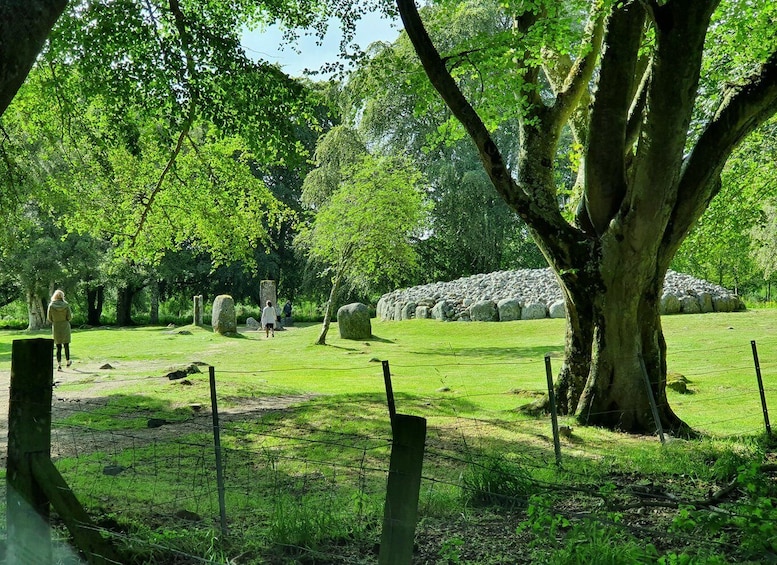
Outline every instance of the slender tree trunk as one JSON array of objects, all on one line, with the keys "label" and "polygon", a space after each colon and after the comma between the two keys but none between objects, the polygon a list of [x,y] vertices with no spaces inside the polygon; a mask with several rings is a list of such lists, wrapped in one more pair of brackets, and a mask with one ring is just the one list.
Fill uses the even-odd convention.
[{"label": "slender tree trunk", "polygon": [[104,302],[104,285],[100,285],[95,288],[90,288],[86,290],[87,298],[87,323],[91,326],[99,326],[101,322],[101,315]]},{"label": "slender tree trunk", "polygon": [[342,274],[340,269],[333,279],[333,285],[326,306],[321,331],[315,345],[326,345],[326,337],[331,321],[332,309],[335,303],[335,299],[341,283]]},{"label": "slender tree trunk", "polygon": [[47,323],[46,312],[46,305],[45,300],[34,291],[27,290],[26,297],[28,312],[28,330],[39,330],[44,328]]}]

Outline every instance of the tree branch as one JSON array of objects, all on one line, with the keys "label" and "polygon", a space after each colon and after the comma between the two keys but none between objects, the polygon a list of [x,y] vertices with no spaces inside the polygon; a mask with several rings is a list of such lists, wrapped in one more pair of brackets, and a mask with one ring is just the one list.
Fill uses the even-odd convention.
[{"label": "tree branch", "polygon": [[601,235],[608,228],[610,221],[618,211],[627,189],[625,164],[627,129],[630,108],[633,104],[634,83],[642,77],[635,77],[646,15],[640,5],[632,3],[615,9],[609,17],[603,51],[600,73],[591,113],[585,168],[586,182],[585,205],[592,224],[597,234]]},{"label": "tree branch", "polygon": [[605,14],[601,7],[602,3],[597,0],[592,3],[591,16],[587,25],[587,31],[588,41],[583,43],[589,47],[586,53],[581,55],[570,67],[565,80],[557,94],[554,106],[555,114],[554,119],[558,121],[560,126],[567,121],[578,106],[581,99],[588,90],[588,85],[594,71],[602,46],[604,31]]},{"label": "tree branch", "polygon": [[26,1],[2,2],[0,6],[0,115],[2,115],[25,80],[55,23],[66,7],[67,0],[28,0]]},{"label": "tree branch", "polygon": [[189,106],[186,118],[174,148],[165,167],[159,177],[146,202],[136,229],[131,239],[131,245],[134,246],[148,218],[156,197],[161,190],[167,175],[174,165],[181,150],[184,141],[188,135],[196,115],[199,97],[196,88],[191,84],[196,72],[195,64],[190,52],[190,37],[185,24],[185,19],[177,0],[169,0],[169,7],[174,16],[176,28],[181,38],[182,48],[186,61],[188,76],[181,77],[182,83],[189,87],[190,93]]},{"label": "tree branch", "polygon": [[767,60],[747,82],[727,91],[715,115],[702,133],[684,165],[678,189],[678,199],[672,215],[671,227],[664,239],[667,253],[674,254],[682,240],[704,211],[710,201],[720,189],[720,175],[727,159],[737,146],[744,138],[771,118],[777,111],[777,50]]},{"label": "tree branch", "polygon": [[[414,0],[396,0],[405,29],[432,84],[456,117],[462,124],[474,140],[489,176],[500,184],[506,183],[510,176],[505,166],[503,158],[479,116],[466,99],[447,69],[444,62],[432,42],[421,20]],[[518,200],[523,208],[527,203],[520,194],[510,195],[512,201]]]},{"label": "tree branch", "polygon": [[627,195],[622,210],[627,216],[631,243],[638,248],[654,244],[659,233],[664,232],[676,199],[678,178],[676,173],[681,167],[692,115],[698,92],[698,85],[706,35],[711,15],[720,0],[695,0],[691,2],[667,2],[653,8],[656,43],[646,101],[647,114],[643,124]]},{"label": "tree branch", "polygon": [[[556,234],[564,233],[568,234],[573,230],[561,215],[556,200],[547,186],[541,182],[548,176],[527,174],[520,188],[513,179],[496,144],[477,113],[466,99],[447,69],[426,30],[413,0],[397,0],[397,5],[407,33],[431,83],[438,92],[453,114],[462,124],[472,139],[476,146],[485,169],[500,196],[531,225],[536,226],[538,230],[552,231]],[[543,158],[538,160],[552,162],[552,155],[545,159],[543,154]],[[522,19],[517,24],[523,26],[528,24]],[[540,180],[540,185],[535,182],[535,177]],[[532,194],[533,198],[528,195],[529,190]]]}]

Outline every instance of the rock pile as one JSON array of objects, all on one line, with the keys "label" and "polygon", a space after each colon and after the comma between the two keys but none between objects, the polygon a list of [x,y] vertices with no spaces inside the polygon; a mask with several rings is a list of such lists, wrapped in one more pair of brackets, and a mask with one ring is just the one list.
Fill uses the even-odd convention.
[{"label": "rock pile", "polygon": [[[561,291],[551,270],[547,268],[496,272],[397,290],[383,295],[377,303],[377,317],[386,320],[401,320],[415,318],[430,318],[452,321],[503,321],[551,317],[562,318],[566,315]],[[668,271],[665,280],[661,306],[661,314],[696,313],[719,311],[726,312],[744,309],[744,305],[738,296],[722,287],[684,274]]]}]

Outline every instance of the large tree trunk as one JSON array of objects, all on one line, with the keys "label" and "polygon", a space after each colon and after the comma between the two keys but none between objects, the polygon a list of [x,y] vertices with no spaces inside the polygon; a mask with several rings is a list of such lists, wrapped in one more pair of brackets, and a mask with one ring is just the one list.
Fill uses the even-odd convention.
[{"label": "large tree trunk", "polygon": [[[650,402],[650,393],[655,400],[661,425],[666,432],[687,435],[690,429],[673,413],[666,399],[666,345],[662,331],[660,315],[660,298],[665,272],[662,267],[644,268],[630,267],[628,262],[620,256],[617,261],[604,259],[602,263],[611,269],[603,271],[603,290],[594,297],[591,324],[593,336],[590,370],[584,391],[577,408],[578,421],[585,424],[597,425],[629,432],[649,432],[657,429]],[[650,382],[649,391],[645,379],[645,370]]]},{"label": "large tree trunk", "polygon": [[86,292],[87,296],[87,324],[91,326],[99,326],[101,322],[101,317],[104,300],[104,286],[101,285],[95,288],[88,288]]},{"label": "large tree trunk", "polygon": [[26,296],[28,311],[28,330],[39,330],[44,328],[47,322],[46,314],[47,316],[45,299],[41,298],[35,291],[27,291]]},{"label": "large tree trunk", "polygon": [[127,326],[134,325],[134,323],[131,316],[132,304],[133,299],[137,290],[134,286],[130,285],[118,289],[117,300],[117,325],[122,326]]},{"label": "large tree trunk", "polygon": [[580,277],[559,277],[560,285],[565,294],[566,312],[566,331],[564,360],[555,385],[555,391],[558,412],[563,415],[576,413],[579,400],[582,395],[591,364],[593,340],[593,303],[591,291],[581,287],[585,286]]}]

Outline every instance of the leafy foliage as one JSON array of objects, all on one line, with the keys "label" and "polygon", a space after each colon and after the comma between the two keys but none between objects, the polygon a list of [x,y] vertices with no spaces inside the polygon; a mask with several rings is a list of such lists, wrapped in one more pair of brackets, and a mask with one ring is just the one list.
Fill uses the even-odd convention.
[{"label": "leafy foliage", "polygon": [[344,171],[340,186],[317,213],[309,229],[301,233],[299,242],[307,249],[309,257],[322,261],[329,265],[335,278],[343,277],[355,286],[366,289],[388,282],[398,283],[406,279],[416,266],[416,255],[411,243],[411,236],[418,233],[425,216],[423,196],[419,189],[420,175],[411,164],[399,158],[377,157],[367,155]]}]

